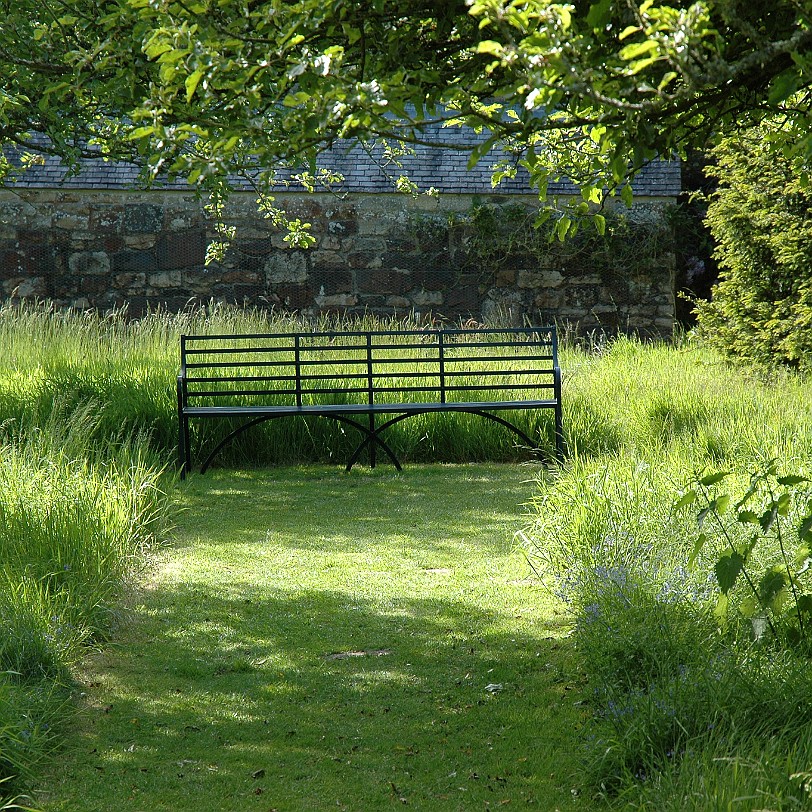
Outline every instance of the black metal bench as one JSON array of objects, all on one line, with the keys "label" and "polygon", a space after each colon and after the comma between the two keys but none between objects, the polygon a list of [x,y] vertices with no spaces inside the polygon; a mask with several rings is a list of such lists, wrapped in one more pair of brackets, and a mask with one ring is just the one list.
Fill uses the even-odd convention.
[{"label": "black metal bench", "polygon": [[316,415],[349,424],[360,432],[361,440],[346,466],[349,471],[368,446],[370,464],[374,467],[379,446],[401,471],[399,460],[381,435],[389,427],[413,415],[441,412],[472,413],[497,422],[516,433],[531,448],[538,444],[503,415],[512,410],[553,409],[556,453],[560,460],[564,454],[561,395],[561,375],[557,358],[557,339],[555,327],[530,327],[526,328],[398,330],[225,335],[185,335],[181,337],[181,367],[177,382],[179,430],[179,463],[182,477],[191,470],[190,419],[246,418],[211,450],[201,468],[204,473],[218,452],[239,434],[263,421],[290,416]]}]

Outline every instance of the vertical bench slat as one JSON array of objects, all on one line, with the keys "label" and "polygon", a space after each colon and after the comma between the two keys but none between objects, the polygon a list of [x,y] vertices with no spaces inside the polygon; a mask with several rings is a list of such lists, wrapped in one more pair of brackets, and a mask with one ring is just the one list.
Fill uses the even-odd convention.
[{"label": "vertical bench slat", "polygon": [[295,375],[295,399],[298,407],[302,407],[302,385],[301,362],[301,336],[297,333],[294,337],[294,353]]}]

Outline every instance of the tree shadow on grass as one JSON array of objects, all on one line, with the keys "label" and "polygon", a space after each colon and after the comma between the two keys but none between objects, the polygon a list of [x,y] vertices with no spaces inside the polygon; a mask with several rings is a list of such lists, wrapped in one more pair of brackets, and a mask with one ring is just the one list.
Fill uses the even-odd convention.
[{"label": "tree shadow on grass", "polygon": [[[535,634],[505,633],[495,619],[471,604],[433,599],[408,600],[386,612],[346,592],[311,592],[287,597],[232,599],[176,590],[150,596],[151,618],[132,627],[124,654],[100,656],[91,666],[93,693],[80,760],[92,762],[92,786],[82,785],[82,802],[73,809],[103,809],[105,795],[114,789],[123,809],[249,809],[386,809],[395,795],[422,809],[469,809],[509,801],[519,807],[562,808],[570,793],[575,757],[561,759],[560,751],[574,751],[581,719],[577,684],[567,644],[555,623]],[[195,602],[198,611],[182,611],[182,627],[173,621],[173,604]]]},{"label": "tree shadow on grass", "polygon": [[511,532],[521,526],[525,502],[533,495],[533,481],[547,471],[541,465],[509,466],[491,465],[410,466],[400,474],[389,467],[357,468],[348,473],[335,466],[309,466],[230,471],[216,470],[204,475],[192,475],[177,496],[185,532],[173,543],[180,546],[196,536],[216,537],[219,516],[229,515],[228,533],[223,543],[264,543],[266,529],[271,529],[279,543],[289,547],[336,550],[342,539],[365,537],[363,531],[377,531],[389,535],[400,532],[418,538],[423,551],[443,546],[443,541],[458,535],[480,545],[493,545],[504,551],[506,537],[492,534],[495,528],[511,527]]},{"label": "tree shadow on grass", "polygon": [[[503,569],[493,583],[444,589],[445,570],[412,568],[417,577],[404,585],[374,580],[375,574],[320,589],[320,578],[297,581],[294,568],[284,578],[248,580],[226,569],[248,550],[261,549],[269,523],[274,528],[274,555],[291,555],[310,567],[339,542],[352,548],[351,528],[382,515],[408,522],[409,512],[392,513],[410,491],[425,510],[424,489],[449,489],[433,495],[435,505],[447,505],[437,522],[464,526],[459,538],[426,540],[431,558],[464,550],[463,531],[518,503],[506,476],[464,470],[439,487],[436,476],[415,475],[381,483],[371,474],[354,479],[308,470],[262,473],[243,488],[240,477],[217,476],[194,484],[189,500],[198,512],[184,518],[185,533],[193,539],[226,508],[245,512],[218,538],[214,527],[205,543],[215,550],[219,576],[208,579],[181,572],[146,589],[131,624],[122,629],[117,647],[98,654],[87,663],[83,678],[87,696],[79,739],[45,796],[47,810],[292,810],[409,808],[442,811],[511,807],[567,810],[578,808],[571,791],[578,766],[578,739],[584,711],[565,618],[542,605],[531,605],[532,591],[525,583],[511,584]],[[336,485],[376,489],[376,499],[351,500]],[[480,539],[486,551],[506,553],[497,533]],[[318,528],[331,523],[330,536],[320,537]],[[470,485],[471,476],[480,477],[479,492]],[[274,558],[265,557],[261,566],[274,567]],[[499,601],[482,592],[497,589]],[[483,489],[497,496],[484,500]]]}]

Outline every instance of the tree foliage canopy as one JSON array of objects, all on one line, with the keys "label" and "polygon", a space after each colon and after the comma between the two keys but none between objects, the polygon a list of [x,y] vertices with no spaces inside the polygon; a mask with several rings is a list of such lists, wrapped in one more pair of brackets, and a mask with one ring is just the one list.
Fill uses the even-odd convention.
[{"label": "tree foliage canopy", "polygon": [[251,169],[259,188],[270,185],[273,169],[281,165],[316,166],[318,154],[338,138],[387,139],[420,144],[429,124],[463,122],[485,131],[489,137],[470,150],[473,163],[498,145],[505,159],[495,177],[524,165],[544,200],[547,181],[566,175],[582,186],[583,204],[600,202],[606,190],[620,189],[631,174],[656,155],[670,155],[778,113],[784,118],[773,139],[789,159],[804,163],[812,150],[809,97],[812,86],[812,4],[807,0],[774,0],[768,5],[737,0],[659,3],[654,0],[577,0],[572,4],[543,0],[109,0],[0,0],[3,22],[0,32],[0,144],[38,146],[31,134],[47,134],[51,148],[72,162],[87,148],[142,161],[148,173],[171,172],[204,187],[230,172]]}]

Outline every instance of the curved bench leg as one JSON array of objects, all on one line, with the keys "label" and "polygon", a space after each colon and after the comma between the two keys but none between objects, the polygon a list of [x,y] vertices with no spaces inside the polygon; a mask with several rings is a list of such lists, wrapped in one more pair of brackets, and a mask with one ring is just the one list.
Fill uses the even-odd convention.
[{"label": "curved bench leg", "polygon": [[[379,435],[393,425],[415,415],[431,413],[437,410],[428,410],[422,411],[418,410],[398,415],[388,420],[370,432],[357,448],[347,465],[348,472],[358,460],[365,447],[370,443],[379,444],[386,450],[386,446]],[[471,409],[454,410],[458,413],[473,414],[481,416],[494,421],[508,428],[524,441],[528,447],[538,450],[539,446],[526,433],[504,418],[496,414],[483,410]],[[402,470],[400,466],[396,461],[397,470]]]},{"label": "curved bench leg", "polygon": [[369,428],[370,436],[372,440],[369,444],[369,458],[370,468],[374,469],[376,465],[377,435],[375,424],[375,414],[371,412],[368,417]]},{"label": "curved bench leg", "polygon": [[[359,444],[356,448],[346,466],[344,471],[349,472],[358,461],[363,450],[369,445],[370,451],[370,467],[374,468],[376,463],[375,447],[380,446],[390,459],[398,472],[402,471],[402,467],[398,459],[388,444],[379,436],[381,429],[375,426],[374,415],[370,415],[370,428],[362,427],[366,436]],[[382,426],[385,428],[390,424],[390,420]],[[355,425],[354,421],[350,421]]]},{"label": "curved bench leg", "polygon": [[388,445],[380,437],[380,433],[392,425],[410,416],[415,413],[406,413],[390,419],[380,426],[375,427],[374,430],[369,432],[356,449],[347,464],[346,471],[349,472],[353,466],[357,463],[364,449],[372,442],[372,449],[376,445],[380,445],[388,455],[395,465],[397,471],[402,471],[402,466],[391,451]]},{"label": "curved bench leg", "polygon": [[[371,440],[382,448],[392,461],[398,470],[403,470],[394,453],[386,442],[376,436],[377,432],[357,421],[342,414],[320,414],[319,417],[324,417],[348,424],[367,436],[359,448],[364,446]],[[224,438],[215,447],[209,454],[201,467],[201,473],[205,473],[218,453],[227,445],[240,434],[250,428],[266,421],[279,418],[297,416],[293,414],[274,414],[270,415],[263,415],[252,419],[233,430]],[[353,462],[357,459],[355,454]],[[191,469],[191,461],[188,468]],[[350,470],[350,465],[346,470]]]},{"label": "curved bench leg", "polygon": [[275,417],[274,415],[267,415],[253,419],[231,431],[226,437],[222,439],[208,456],[201,467],[201,474],[205,473],[208,468],[215,457],[220,451],[236,437],[244,431],[252,427]]},{"label": "curved bench leg", "polygon": [[[397,415],[380,425],[376,425],[374,415],[370,415],[369,427],[343,414],[317,414],[316,416],[329,418],[353,426],[364,436],[347,463],[345,470],[349,472],[358,461],[365,448],[370,446],[370,466],[375,467],[375,452],[377,445],[386,453],[398,471],[402,471],[402,466],[389,445],[380,436],[386,429],[412,416],[433,412],[434,410],[419,410]],[[278,418],[297,416],[294,414],[274,414],[260,416],[252,419],[233,430],[217,444],[209,454],[201,467],[201,473],[205,473],[218,453],[242,432],[265,421]],[[538,449],[538,445],[523,431],[503,417],[488,411],[475,409],[454,410],[454,411],[482,416],[508,428],[524,441],[528,447]],[[186,471],[191,471],[191,449],[187,440],[185,450],[185,455],[187,460]],[[563,449],[559,449],[557,443],[558,457]],[[557,430],[556,435],[557,442],[560,434]]]},{"label": "curved bench leg", "polygon": [[475,414],[488,418],[510,429],[518,436],[530,447],[538,450],[539,446],[523,431],[507,420],[496,414],[482,410],[471,410],[466,413]]}]

